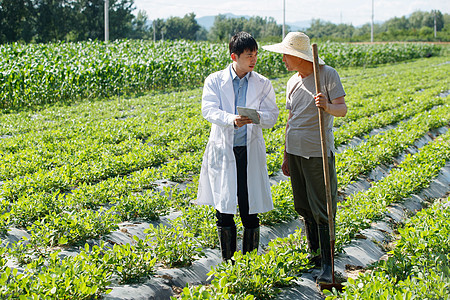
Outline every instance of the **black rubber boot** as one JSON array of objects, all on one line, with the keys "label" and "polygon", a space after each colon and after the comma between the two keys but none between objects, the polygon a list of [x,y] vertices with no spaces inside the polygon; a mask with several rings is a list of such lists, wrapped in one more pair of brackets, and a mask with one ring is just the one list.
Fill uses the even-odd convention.
[{"label": "black rubber boot", "polygon": [[319,236],[321,255],[321,270],[315,282],[319,284],[322,283],[332,283],[332,264],[330,238],[329,225],[319,225]]},{"label": "black rubber boot", "polygon": [[220,245],[221,248],[222,258],[225,261],[230,260],[236,250],[237,238],[237,236],[236,227],[227,227],[217,226]]},{"label": "black rubber boot", "polygon": [[244,227],[243,239],[242,250],[243,254],[245,254],[254,250],[254,249],[258,249],[259,245],[260,229],[259,227],[250,229]]},{"label": "black rubber boot", "polygon": [[314,219],[304,218],[305,230],[305,232],[307,239],[308,246],[311,253],[307,256],[311,264],[318,268],[321,266],[321,257],[319,251],[320,247],[319,240],[319,236],[318,228],[317,224]]}]

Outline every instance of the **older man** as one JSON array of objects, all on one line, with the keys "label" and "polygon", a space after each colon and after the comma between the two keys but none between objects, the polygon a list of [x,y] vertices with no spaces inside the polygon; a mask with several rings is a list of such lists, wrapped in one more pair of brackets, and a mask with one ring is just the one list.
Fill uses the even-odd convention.
[{"label": "older man", "polygon": [[[311,260],[316,266],[321,265],[321,271],[316,281],[320,283],[332,281],[331,264],[330,234],[329,230],[323,169],[318,108],[323,109],[326,129],[326,138],[334,216],[336,212],[337,190],[337,179],[335,170],[333,124],[334,117],[342,117],[346,115],[345,93],[338,74],[332,67],[325,65],[324,61],[319,58],[320,70],[321,93],[316,95],[312,52],[309,37],[302,32],[291,32],[278,44],[263,47],[263,49],[283,54],[283,60],[288,70],[296,72],[287,83],[286,98],[286,107],[289,111],[289,117],[286,127],[285,151],[282,170],[285,175],[291,177],[295,209],[304,218],[306,234],[310,250],[313,254]],[[316,254],[320,247],[320,256]]]}]

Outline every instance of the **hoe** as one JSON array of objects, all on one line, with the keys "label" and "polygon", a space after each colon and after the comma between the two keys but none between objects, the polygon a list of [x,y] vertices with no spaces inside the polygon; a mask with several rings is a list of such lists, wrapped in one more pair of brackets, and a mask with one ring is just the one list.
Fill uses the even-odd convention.
[{"label": "hoe", "polygon": [[[326,137],[323,114],[323,109],[319,108],[318,109],[320,130],[323,165],[324,177],[326,193],[327,208],[328,220],[330,235],[331,262],[332,270],[332,283],[318,283],[320,290],[330,290],[330,291],[334,288],[337,290],[342,291],[343,287],[342,284],[335,282],[334,265],[334,258],[335,236],[333,214],[332,204],[330,183],[328,161],[328,157],[326,141]],[[313,55],[314,59],[313,63],[314,67],[314,73],[316,90],[316,94],[320,93],[320,83],[319,70],[318,55],[317,44],[314,43],[312,46]]]}]

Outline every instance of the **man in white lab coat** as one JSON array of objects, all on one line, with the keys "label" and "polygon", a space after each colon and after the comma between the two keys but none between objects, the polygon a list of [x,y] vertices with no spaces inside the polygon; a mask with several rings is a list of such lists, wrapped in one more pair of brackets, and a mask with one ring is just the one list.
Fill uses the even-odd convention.
[{"label": "man in white lab coat", "polygon": [[[246,32],[240,32],[233,36],[229,44],[230,55],[233,62],[225,69],[209,75],[205,81],[202,99],[202,114],[208,121],[212,123],[209,140],[205,150],[200,176],[198,192],[196,203],[215,206],[216,211],[218,232],[223,259],[228,261],[236,250],[236,226],[233,218],[238,208],[244,228],[242,250],[244,254],[258,248],[259,244],[259,222],[258,213],[267,212],[273,208],[266,162],[266,151],[263,137],[262,128],[271,128],[276,123],[279,111],[275,99],[275,94],[270,81],[263,76],[253,71],[257,60],[258,45],[254,38]],[[254,123],[249,117],[237,114],[237,106],[256,109],[259,118]]]}]

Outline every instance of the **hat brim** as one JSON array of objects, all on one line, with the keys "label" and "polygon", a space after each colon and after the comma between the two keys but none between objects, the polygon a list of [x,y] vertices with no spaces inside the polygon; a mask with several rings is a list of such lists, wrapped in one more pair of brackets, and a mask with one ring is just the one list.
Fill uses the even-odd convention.
[{"label": "hat brim", "polygon": [[[313,57],[307,53],[305,53],[287,47],[283,44],[282,43],[278,43],[278,44],[263,46],[261,47],[265,50],[282,54],[286,54],[296,56],[311,62],[313,62]],[[319,64],[320,65],[325,65],[325,63],[320,57],[318,58]]]}]

